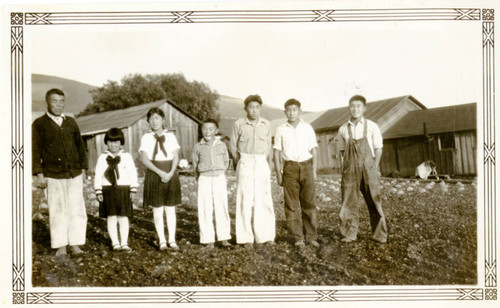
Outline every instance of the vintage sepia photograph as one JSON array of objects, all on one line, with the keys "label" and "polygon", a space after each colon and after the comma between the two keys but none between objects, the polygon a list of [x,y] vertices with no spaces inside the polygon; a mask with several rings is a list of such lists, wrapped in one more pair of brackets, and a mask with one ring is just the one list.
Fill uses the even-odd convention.
[{"label": "vintage sepia photograph", "polygon": [[496,241],[494,6],[489,2],[424,7],[416,1],[392,7],[331,1],[250,3],[173,3],[36,6],[8,7],[9,36],[1,39],[11,45],[9,89],[12,160],[12,205],[7,212],[12,223],[12,286],[13,304],[267,303],[286,302],[469,300],[497,301]]}]

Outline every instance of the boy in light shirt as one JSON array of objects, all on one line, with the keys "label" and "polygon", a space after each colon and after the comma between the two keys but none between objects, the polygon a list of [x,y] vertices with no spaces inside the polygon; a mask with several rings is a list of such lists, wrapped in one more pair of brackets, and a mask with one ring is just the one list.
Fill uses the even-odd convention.
[{"label": "boy in light shirt", "polygon": [[[274,160],[278,184],[283,186],[284,190],[285,206],[285,212],[287,220],[288,233],[292,236],[296,246],[300,248],[305,246],[306,243],[315,247],[319,247],[317,240],[317,227],[315,197],[316,163],[317,142],[315,133],[312,126],[300,119],[301,103],[295,99],[288,99],[284,105],[285,111],[288,121],[277,128],[275,136],[274,151]],[[283,169],[281,165],[281,157],[283,157],[284,162]]]},{"label": "boy in light shirt", "polygon": [[[218,123],[212,119],[203,121],[202,128],[203,139],[195,145],[192,159],[196,177],[198,181],[198,216],[200,232],[200,243],[208,249],[214,248],[215,234],[223,247],[230,246],[230,220],[228,211],[227,188],[225,174],[229,164],[229,157],[226,145],[219,138],[215,136],[218,132]],[[216,224],[215,233],[213,221],[214,211]]]}]

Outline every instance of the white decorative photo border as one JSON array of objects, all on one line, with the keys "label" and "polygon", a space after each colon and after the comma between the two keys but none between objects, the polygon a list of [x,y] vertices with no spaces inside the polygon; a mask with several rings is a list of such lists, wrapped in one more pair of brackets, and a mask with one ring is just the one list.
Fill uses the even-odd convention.
[{"label": "white decorative photo border", "polygon": [[[86,304],[175,303],[243,303],[300,302],[326,302],[341,301],[345,302],[382,301],[450,301],[463,300],[472,301],[497,300],[496,194],[495,141],[495,73],[494,40],[495,10],[488,7],[483,8],[370,9],[339,9],[329,7],[310,10],[228,10],[176,11],[89,12],[14,11],[10,13],[10,105],[11,123],[12,243],[12,304]],[[482,103],[483,125],[481,133],[483,137],[484,199],[483,209],[484,215],[484,256],[479,256],[479,260],[484,260],[484,277],[478,277],[479,288],[441,288],[437,286],[407,287],[319,287],[315,289],[288,288],[281,290],[263,287],[211,290],[190,290],[187,286],[184,291],[171,291],[167,289],[159,291],[94,291],[88,292],[72,291],[41,292],[30,290],[26,281],[26,251],[30,236],[26,234],[26,224],[30,219],[25,214],[24,190],[32,184],[24,182],[24,128],[26,122],[24,108],[30,108],[30,100],[24,98],[25,60],[26,47],[23,34],[35,27],[63,27],[67,25],[152,24],[185,23],[289,23],[344,22],[360,23],[368,21],[404,22],[448,21],[452,23],[480,23],[482,40]]]}]

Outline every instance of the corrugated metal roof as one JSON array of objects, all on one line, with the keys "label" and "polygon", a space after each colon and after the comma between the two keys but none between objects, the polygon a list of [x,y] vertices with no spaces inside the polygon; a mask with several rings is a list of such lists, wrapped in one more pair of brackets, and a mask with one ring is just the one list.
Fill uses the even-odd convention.
[{"label": "corrugated metal roof", "polygon": [[150,108],[157,107],[165,103],[170,104],[188,116],[196,122],[200,124],[199,120],[190,115],[178,106],[170,101],[164,99],[155,102],[134,106],[127,108],[103,112],[76,118],[77,123],[80,129],[82,135],[90,135],[99,133],[107,130],[112,127],[124,128],[133,124],[147,114],[147,112]]},{"label": "corrugated metal roof", "polygon": [[477,103],[470,103],[468,104],[456,105],[429,109],[412,111],[407,114],[391,127],[383,134],[384,139],[389,139],[420,135],[424,135],[424,122],[427,134],[432,134],[458,131],[473,130],[477,129],[476,117],[477,107]]},{"label": "corrugated metal roof", "polygon": [[[337,129],[350,118],[349,106],[339,108],[330,109],[312,123],[311,124],[316,131],[319,131],[333,129]],[[399,103],[406,99],[410,99],[422,108],[427,108],[410,95],[387,99],[367,103],[367,107],[364,116],[372,121],[376,122]]]}]

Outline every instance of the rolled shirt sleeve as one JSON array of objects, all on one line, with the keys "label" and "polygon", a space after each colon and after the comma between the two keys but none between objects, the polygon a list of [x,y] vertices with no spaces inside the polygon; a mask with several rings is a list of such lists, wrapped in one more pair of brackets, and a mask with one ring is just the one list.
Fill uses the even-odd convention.
[{"label": "rolled shirt sleeve", "polygon": [[372,122],[372,139],[373,149],[379,149],[383,147],[383,138],[380,131],[379,126]]},{"label": "rolled shirt sleeve", "polygon": [[312,126],[308,125],[309,135],[309,137],[307,138],[309,142],[309,151],[311,151],[313,149],[318,147],[317,141],[316,139],[316,135]]},{"label": "rolled shirt sleeve", "polygon": [[277,150],[282,151],[282,130],[281,126],[277,128],[276,131],[274,139],[274,144],[273,148]]}]

